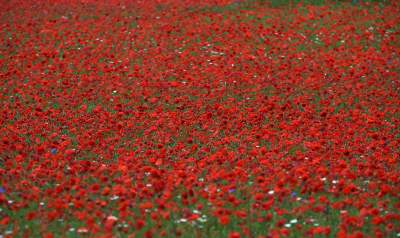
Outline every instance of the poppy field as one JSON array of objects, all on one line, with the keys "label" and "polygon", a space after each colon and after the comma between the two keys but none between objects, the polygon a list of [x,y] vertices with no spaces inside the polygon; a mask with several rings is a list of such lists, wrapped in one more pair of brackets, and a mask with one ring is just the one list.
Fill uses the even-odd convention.
[{"label": "poppy field", "polygon": [[350,1],[310,1],[300,4],[281,4],[277,1],[247,0],[196,1],[192,0],[104,1],[11,1],[0,3],[0,237],[207,237],[255,237],[400,237],[400,4],[396,1],[365,1],[355,4]]}]

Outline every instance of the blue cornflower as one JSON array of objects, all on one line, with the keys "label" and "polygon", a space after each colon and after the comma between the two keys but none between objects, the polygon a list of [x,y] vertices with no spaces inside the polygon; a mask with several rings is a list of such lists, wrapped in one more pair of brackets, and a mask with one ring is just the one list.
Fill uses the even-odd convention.
[{"label": "blue cornflower", "polygon": [[56,148],[52,148],[50,151],[52,155],[53,153],[53,155],[57,153],[57,149]]}]

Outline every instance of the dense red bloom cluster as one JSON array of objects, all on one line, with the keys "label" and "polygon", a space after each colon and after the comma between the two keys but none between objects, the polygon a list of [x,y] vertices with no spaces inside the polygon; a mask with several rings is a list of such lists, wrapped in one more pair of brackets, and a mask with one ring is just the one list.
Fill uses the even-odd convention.
[{"label": "dense red bloom cluster", "polygon": [[262,1],[124,1],[69,1],[1,1],[0,10],[0,235],[7,237],[15,235],[52,237],[62,234],[103,235],[120,234],[142,237],[176,236],[192,234],[197,237],[335,236],[340,237],[388,237],[400,234],[400,9],[398,4],[300,6],[273,8]]}]

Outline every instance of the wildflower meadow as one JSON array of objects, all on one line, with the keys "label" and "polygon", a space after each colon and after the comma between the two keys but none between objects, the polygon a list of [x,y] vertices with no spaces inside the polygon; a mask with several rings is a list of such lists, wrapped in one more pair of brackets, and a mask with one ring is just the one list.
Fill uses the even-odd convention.
[{"label": "wildflower meadow", "polygon": [[400,1],[248,0],[111,0],[107,1],[81,0],[0,0],[0,238],[19,237],[130,237],[238,238],[315,237],[361,238],[366,237],[400,237]]}]

